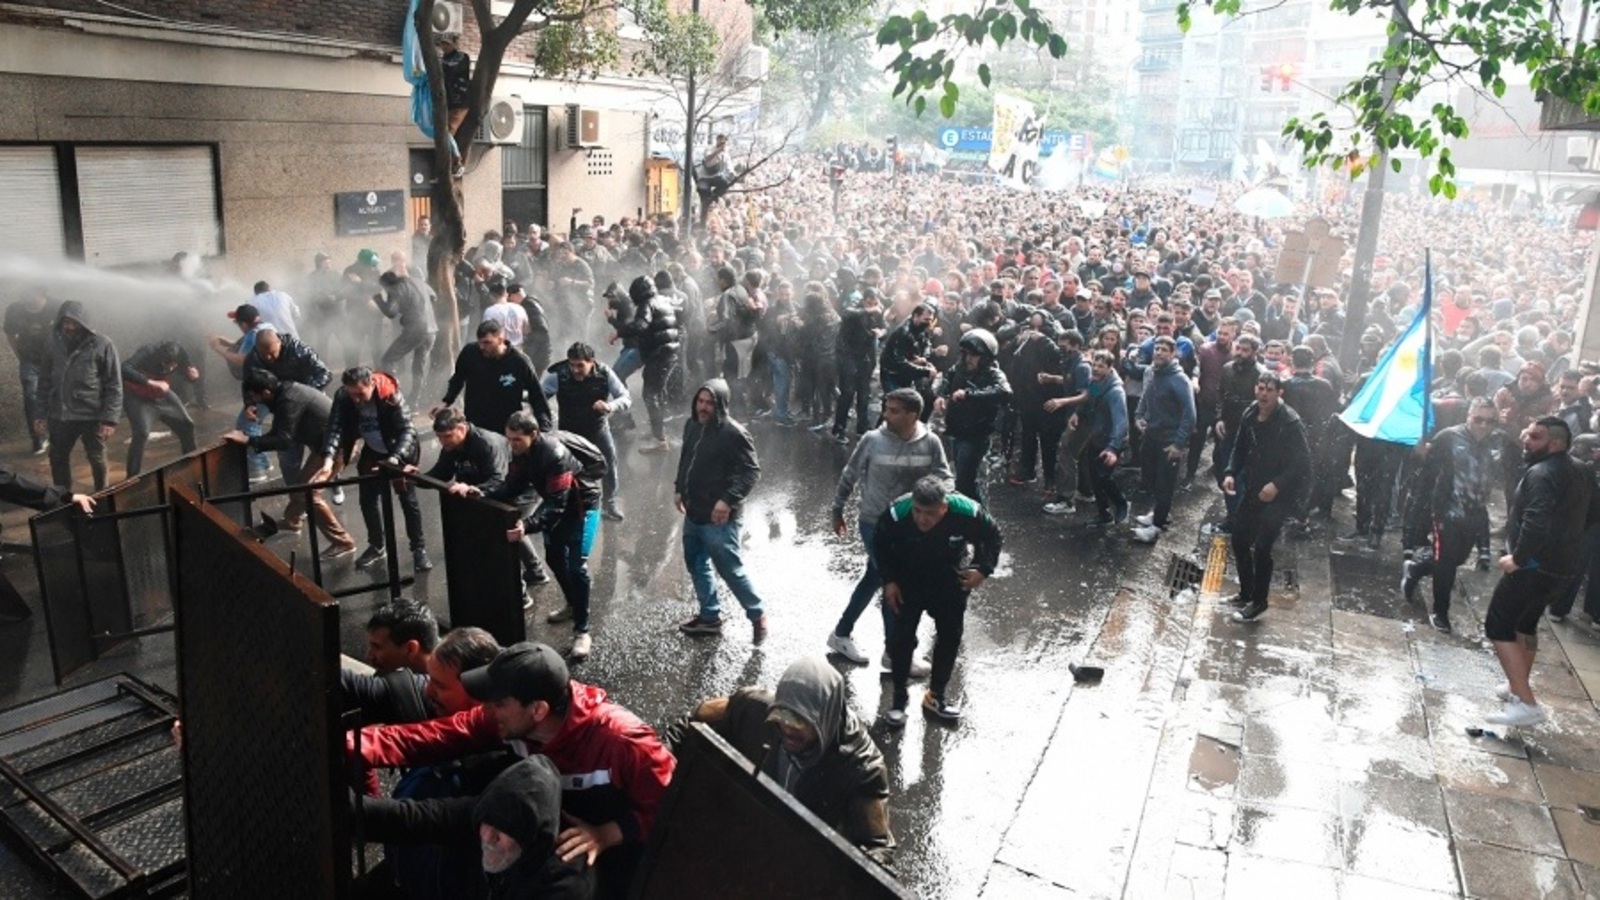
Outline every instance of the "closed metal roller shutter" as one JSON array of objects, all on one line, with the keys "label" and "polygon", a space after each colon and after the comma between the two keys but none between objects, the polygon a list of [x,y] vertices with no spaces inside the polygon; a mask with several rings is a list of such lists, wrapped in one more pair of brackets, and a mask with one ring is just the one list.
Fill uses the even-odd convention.
[{"label": "closed metal roller shutter", "polygon": [[56,154],[52,147],[0,147],[0,198],[6,211],[0,217],[0,255],[16,254],[39,258],[60,259],[65,255],[65,241]]},{"label": "closed metal roller shutter", "polygon": [[114,266],[165,261],[181,250],[205,256],[218,254],[220,243],[212,148],[206,147],[79,147],[76,153],[85,260],[95,266]]}]

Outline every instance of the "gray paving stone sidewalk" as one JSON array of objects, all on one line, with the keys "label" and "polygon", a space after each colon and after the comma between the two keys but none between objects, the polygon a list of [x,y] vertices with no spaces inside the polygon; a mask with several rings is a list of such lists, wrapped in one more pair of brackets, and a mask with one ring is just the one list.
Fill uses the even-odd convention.
[{"label": "gray paving stone sidewalk", "polygon": [[1423,609],[1400,599],[1395,549],[1347,554],[1316,540],[1294,545],[1299,588],[1275,590],[1270,613],[1255,624],[1234,623],[1219,598],[1133,588],[1120,593],[1087,660],[1108,669],[1102,684],[1072,688],[1049,746],[985,882],[985,897],[1360,898],[1571,898],[1600,896],[1600,825],[1586,819],[1581,809],[1600,806],[1600,634],[1575,622],[1543,624],[1533,687],[1552,715],[1544,726],[1473,738],[1466,731],[1498,706],[1494,693],[1504,680],[1481,633],[1483,606],[1495,580],[1491,573],[1463,572],[1453,614],[1457,633],[1442,635],[1427,626]]}]

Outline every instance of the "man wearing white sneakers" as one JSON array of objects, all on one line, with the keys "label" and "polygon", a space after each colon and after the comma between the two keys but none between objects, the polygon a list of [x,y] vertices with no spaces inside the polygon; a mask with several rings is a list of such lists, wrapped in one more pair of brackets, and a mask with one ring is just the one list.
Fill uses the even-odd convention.
[{"label": "man wearing white sneakers", "polygon": [[1491,725],[1532,726],[1544,721],[1547,713],[1535,700],[1529,682],[1537,648],[1536,629],[1546,606],[1561,596],[1570,578],[1581,571],[1582,534],[1590,515],[1591,479],[1568,455],[1572,432],[1563,420],[1549,415],[1534,422],[1521,435],[1524,459],[1528,467],[1516,489],[1506,525],[1508,552],[1497,561],[1502,575],[1494,591],[1485,618],[1484,630],[1508,679],[1503,710],[1486,718]]},{"label": "man wearing white sneakers", "polygon": [[[859,649],[851,636],[854,625],[882,586],[872,538],[879,518],[896,498],[910,492],[920,478],[930,474],[949,482],[952,477],[941,440],[920,421],[924,398],[913,388],[902,388],[886,392],[882,406],[883,424],[862,436],[840,476],[832,510],[834,532],[841,537],[848,530],[843,510],[853,490],[859,485],[858,530],[867,555],[867,565],[839,622],[827,640],[828,650],[860,666],[869,663],[869,656]],[[889,647],[898,614],[885,602],[881,606],[885,635],[884,670],[890,670]],[[909,677],[925,678],[932,669],[927,660],[913,658]]]},{"label": "man wearing white sneakers", "polygon": [[1154,544],[1166,529],[1178,478],[1178,474],[1196,419],[1194,389],[1176,359],[1176,343],[1168,336],[1157,336],[1153,346],[1153,364],[1147,371],[1144,390],[1137,409],[1136,420],[1143,433],[1142,448],[1142,473],[1145,486],[1154,495],[1154,510],[1149,514],[1137,517],[1134,538],[1141,543]]}]

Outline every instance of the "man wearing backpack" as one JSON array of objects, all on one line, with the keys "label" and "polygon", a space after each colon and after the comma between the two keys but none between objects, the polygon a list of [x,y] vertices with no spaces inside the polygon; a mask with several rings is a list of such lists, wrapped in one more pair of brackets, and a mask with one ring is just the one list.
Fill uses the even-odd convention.
[{"label": "man wearing backpack", "polygon": [[526,411],[513,414],[505,425],[505,435],[513,453],[505,481],[496,490],[483,492],[487,498],[518,505],[521,518],[507,533],[507,540],[521,544],[525,564],[533,555],[529,533],[544,533],[545,559],[566,599],[566,607],[553,613],[546,619],[554,624],[571,619],[575,636],[568,656],[577,661],[589,657],[592,645],[589,629],[590,582],[587,560],[599,528],[601,485],[607,463],[600,449],[578,435],[559,431],[541,432],[537,418]]}]

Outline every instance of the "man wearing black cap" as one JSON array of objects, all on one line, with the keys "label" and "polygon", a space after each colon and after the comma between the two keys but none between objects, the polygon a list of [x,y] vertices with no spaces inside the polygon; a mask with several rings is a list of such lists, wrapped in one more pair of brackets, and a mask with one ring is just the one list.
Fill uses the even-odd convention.
[{"label": "man wearing black cap", "polygon": [[676,762],[653,730],[626,709],[608,700],[603,689],[570,680],[567,666],[557,651],[545,644],[522,642],[503,649],[488,666],[462,673],[462,686],[480,705],[448,717],[421,723],[363,728],[359,746],[364,762],[370,767],[387,768],[428,764],[498,748],[505,741],[517,755],[543,754],[556,766],[563,788],[562,809],[567,825],[557,836],[555,854],[568,861],[584,854],[598,869],[602,896],[624,896],[670,781]]}]

